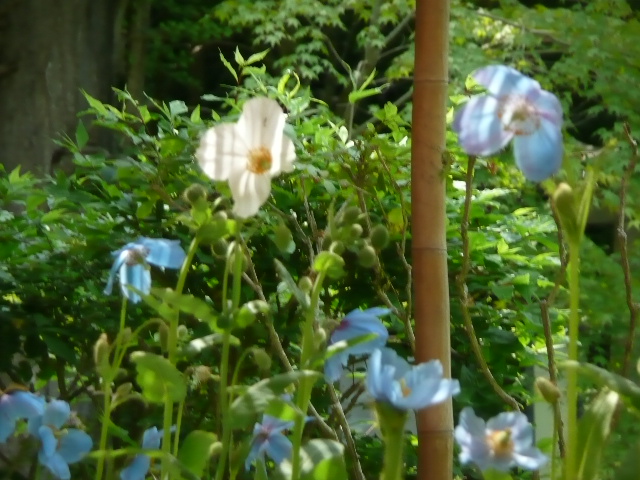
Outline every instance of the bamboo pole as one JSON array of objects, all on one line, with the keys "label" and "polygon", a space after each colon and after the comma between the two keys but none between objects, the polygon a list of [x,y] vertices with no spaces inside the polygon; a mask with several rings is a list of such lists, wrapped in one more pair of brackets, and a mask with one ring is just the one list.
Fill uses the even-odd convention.
[{"label": "bamboo pole", "polygon": [[[439,359],[444,367],[445,376],[450,376],[449,288],[447,271],[445,185],[443,170],[443,158],[445,138],[445,123],[448,77],[448,38],[449,0],[416,0],[415,55],[412,130],[412,247],[415,306],[416,362]],[[451,400],[443,404],[425,409],[417,414],[418,436],[418,480],[452,480],[453,422]]]}]

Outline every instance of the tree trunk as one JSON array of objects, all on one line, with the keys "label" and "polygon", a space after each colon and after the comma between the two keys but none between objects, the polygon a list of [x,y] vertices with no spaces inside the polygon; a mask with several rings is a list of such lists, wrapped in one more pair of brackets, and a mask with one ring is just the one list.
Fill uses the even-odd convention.
[{"label": "tree trunk", "polygon": [[[2,149],[0,159],[6,171],[11,171],[17,166],[40,175],[50,172],[57,148],[53,141],[63,132],[73,137],[77,123],[77,113],[88,107],[80,90],[85,90],[93,96],[105,101],[110,99],[114,58],[112,52],[114,36],[114,19],[118,2],[113,0],[66,0],[62,2],[35,0],[0,0],[0,145]],[[92,143],[103,144],[106,139],[92,136]]]}]

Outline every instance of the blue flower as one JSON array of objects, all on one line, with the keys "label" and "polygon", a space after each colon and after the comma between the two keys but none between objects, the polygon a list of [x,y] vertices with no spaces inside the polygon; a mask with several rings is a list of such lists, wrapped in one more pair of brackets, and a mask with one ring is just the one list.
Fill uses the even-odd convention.
[{"label": "blue flower", "polygon": [[71,412],[69,404],[60,400],[52,400],[46,406],[42,415],[33,419],[29,424],[29,432],[40,439],[41,447],[38,453],[39,461],[57,477],[62,480],[67,480],[71,478],[69,464],[79,462],[91,449],[93,444],[90,436],[81,430],[75,429],[61,429],[69,418]]},{"label": "blue flower", "polygon": [[483,471],[490,468],[505,472],[515,465],[528,470],[537,470],[546,463],[548,459],[540,450],[533,446],[533,430],[525,415],[519,412],[504,412],[492,418],[487,422],[476,416],[472,408],[466,407],[461,411],[459,423],[455,430],[455,438],[461,449],[459,457],[462,464],[473,462]]},{"label": "blue flower", "polygon": [[366,382],[369,393],[378,401],[387,403],[399,410],[419,410],[444,401],[460,392],[460,386],[457,380],[444,379],[442,366],[440,362],[435,360],[411,366],[394,351],[387,348],[376,350],[371,354]]},{"label": "blue flower", "polygon": [[141,237],[139,239],[112,253],[115,258],[104,293],[111,294],[115,277],[119,273],[122,294],[133,303],[138,303],[141,299],[139,295],[126,287],[129,285],[148,295],[151,287],[151,278],[148,263],[159,267],[175,269],[179,269],[187,256],[177,240],[156,239]]},{"label": "blue flower", "polygon": [[[137,454],[131,464],[120,472],[120,476],[121,480],[144,480],[145,477],[151,466],[151,460],[149,456],[144,454]],[[142,448],[152,450],[161,448],[160,447],[163,436],[163,430],[158,430],[156,426],[148,429],[143,433]]]},{"label": "blue flower", "polygon": [[269,456],[277,464],[291,457],[292,449],[292,442],[281,432],[293,428],[295,422],[291,421],[285,421],[269,415],[263,414],[262,423],[255,423],[250,451],[245,462],[246,469],[249,469],[251,464],[257,459],[264,461],[265,454]]},{"label": "blue flower", "polygon": [[374,349],[379,348],[385,345],[389,335],[387,329],[378,317],[389,314],[391,310],[384,308],[377,307],[365,310],[357,309],[352,311],[346,315],[332,333],[328,345],[328,347],[341,341],[348,341],[369,334],[377,334],[376,338],[350,346],[326,360],[325,365],[325,379],[330,383],[337,381],[341,376],[343,367],[348,363],[349,355],[361,355],[371,353]]},{"label": "blue flower", "polygon": [[457,114],[452,127],[459,134],[460,144],[469,155],[490,155],[502,149],[513,138],[516,163],[527,179],[538,182],[547,178],[559,170],[562,162],[563,152],[561,127],[563,114],[560,103],[555,95],[542,89],[538,82],[524,75],[512,68],[500,65],[495,65],[479,69],[472,74],[475,80],[487,89],[487,94],[471,98]]},{"label": "blue flower", "polygon": [[9,393],[0,394],[0,443],[4,443],[14,432],[17,421],[21,419],[31,420],[43,414],[45,402],[43,398],[36,395],[30,392],[21,390],[16,390]]}]

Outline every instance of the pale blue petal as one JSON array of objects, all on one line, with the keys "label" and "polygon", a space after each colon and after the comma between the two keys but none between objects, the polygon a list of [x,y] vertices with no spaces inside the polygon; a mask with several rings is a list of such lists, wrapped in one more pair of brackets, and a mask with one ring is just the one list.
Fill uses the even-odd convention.
[{"label": "pale blue petal", "polygon": [[131,285],[145,294],[150,293],[151,283],[151,279],[150,272],[146,266],[142,264],[128,265],[126,263],[122,265],[120,272],[120,281],[122,294],[133,303],[137,303],[140,302],[141,298],[138,294],[128,289],[126,285]]},{"label": "pale blue petal", "polygon": [[484,420],[479,417],[475,415],[474,409],[470,407],[466,407],[460,412],[459,421],[459,426],[473,436],[477,436],[484,437],[486,425]]},{"label": "pale blue petal", "polygon": [[[254,437],[252,441],[250,450],[248,455],[245,461],[245,467],[248,471],[253,462],[260,457],[264,456],[264,449],[266,442],[266,436],[261,436],[259,437]],[[256,427],[260,426],[256,423]]]},{"label": "pale blue petal", "polygon": [[453,124],[453,129],[458,133],[460,143],[465,151],[471,155],[491,155],[502,149],[513,137],[512,133],[504,129],[498,114],[499,103],[497,99],[490,96],[484,95],[471,98],[456,114]]},{"label": "pale blue petal", "polygon": [[69,404],[64,401],[55,399],[50,401],[44,409],[43,420],[43,424],[52,426],[59,430],[66,423],[70,416],[71,410]]},{"label": "pale blue petal", "polygon": [[38,455],[40,463],[50,470],[53,475],[62,480],[70,480],[71,477],[70,472],[68,465],[62,457],[56,453],[50,456],[45,456],[41,450]]},{"label": "pale blue petal", "polygon": [[81,460],[91,449],[93,445],[92,439],[86,432],[76,429],[68,429],[65,435],[60,438],[58,448],[58,454],[69,464],[75,463]]},{"label": "pale blue petal", "polygon": [[354,325],[349,325],[345,327],[334,330],[331,336],[331,345],[341,341],[349,341],[366,335],[377,334],[376,338],[350,346],[344,351],[352,355],[368,354],[373,350],[381,347],[385,345],[388,339],[389,334],[385,326],[376,318],[372,316],[372,320],[366,323],[360,322]]},{"label": "pale blue petal", "polygon": [[508,429],[512,429],[518,422],[520,415],[524,415],[517,412],[503,412],[492,418],[487,421],[487,429],[495,431],[500,431]]},{"label": "pale blue petal", "polygon": [[329,383],[333,383],[339,380],[342,374],[343,370],[343,366],[347,363],[348,359],[348,354],[339,353],[334,355],[326,360],[324,366],[325,380]]},{"label": "pale blue petal", "polygon": [[38,436],[40,440],[41,444],[41,450],[45,457],[49,457],[54,454],[58,446],[58,442],[51,428],[47,426],[41,426],[38,431]]},{"label": "pale blue petal", "polygon": [[140,454],[136,455],[132,462],[124,469],[120,473],[120,480],[144,480],[150,468],[151,462],[150,458],[146,455]]},{"label": "pale blue petal", "polygon": [[562,134],[560,129],[551,122],[542,119],[539,130],[530,135],[517,135],[514,140],[514,153],[516,164],[529,181],[539,182],[549,177],[555,173],[560,169],[562,163],[563,153]]},{"label": "pale blue petal", "polygon": [[366,379],[366,385],[369,392],[376,399],[380,398],[383,388],[381,384],[381,369],[382,351],[379,349],[373,351],[369,359],[369,362]]},{"label": "pale blue petal", "polygon": [[558,98],[550,92],[540,89],[534,89],[525,98],[535,106],[537,114],[543,119],[550,122],[558,128],[561,128],[563,121],[563,112],[561,104]]},{"label": "pale blue petal", "polygon": [[530,447],[524,450],[520,451],[513,454],[513,459],[517,465],[524,469],[531,470],[536,470],[546,464],[549,458],[540,451],[540,450],[534,447]]},{"label": "pale blue petal", "polygon": [[31,419],[41,415],[44,413],[45,402],[44,398],[27,391],[15,391],[9,394],[5,394],[2,398],[6,398],[10,406],[9,408],[12,416],[17,419]]},{"label": "pale blue petal", "polygon": [[144,431],[142,442],[142,447],[146,449],[159,449],[160,447],[163,436],[163,430],[158,430],[157,427],[152,427]]},{"label": "pale blue petal", "polygon": [[389,348],[382,348],[381,351],[381,365],[388,365],[393,367],[395,371],[394,374],[394,378],[398,380],[406,375],[411,369],[411,367],[405,359],[401,357],[393,350]]},{"label": "pale blue petal", "polygon": [[262,429],[267,431],[271,433],[281,432],[281,431],[293,428],[296,422],[281,419],[264,413],[262,420]]},{"label": "pale blue petal", "polygon": [[269,436],[265,450],[267,455],[274,460],[277,465],[286,459],[290,458],[292,453],[292,443],[286,436],[280,433],[275,433]]},{"label": "pale blue petal", "polygon": [[515,425],[511,430],[511,438],[514,443],[515,449],[518,450],[523,449],[521,450],[528,449],[533,443],[533,427],[528,421],[528,420],[524,414],[517,421]]},{"label": "pale blue petal", "polygon": [[0,443],[4,443],[13,433],[15,429],[16,423],[14,419],[8,418],[1,413],[0,414]]},{"label": "pale blue petal", "polygon": [[363,311],[364,310],[359,309],[355,309],[348,313],[344,318],[352,324],[356,324],[361,322],[366,323],[379,320],[378,317],[387,315],[391,313],[390,309],[379,307],[374,307]]},{"label": "pale blue petal", "polygon": [[186,253],[180,245],[178,240],[157,239],[142,237],[137,240],[136,244],[143,245],[149,252],[146,257],[146,261],[151,264],[161,267],[175,269],[179,269],[182,265],[186,257]]},{"label": "pale blue petal", "polygon": [[491,94],[498,97],[510,94],[515,94],[526,95],[531,91],[541,88],[538,82],[524,75],[513,68],[502,65],[494,65],[477,69],[472,75],[475,80],[481,85],[485,87]]},{"label": "pale blue petal", "polygon": [[109,275],[108,281],[103,293],[107,295],[111,294],[115,278],[118,271],[124,263],[127,258],[128,254],[128,249],[123,248],[114,253],[116,257],[112,265]]}]

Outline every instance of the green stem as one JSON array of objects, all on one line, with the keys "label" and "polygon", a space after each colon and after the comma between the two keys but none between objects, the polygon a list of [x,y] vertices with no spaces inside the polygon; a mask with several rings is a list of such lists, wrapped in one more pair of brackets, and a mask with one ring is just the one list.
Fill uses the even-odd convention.
[{"label": "green stem", "polygon": [[[173,422],[173,403],[167,394],[164,404],[163,427],[163,438],[162,449],[163,453],[161,467],[161,479],[168,478],[169,463],[171,448],[171,429]],[[184,262],[180,271],[175,291],[179,296],[183,291],[187,276],[199,244],[199,239],[197,234],[192,240]],[[170,323],[168,335],[168,359],[172,364],[176,365],[177,361],[177,333],[179,321],[179,312],[172,316]],[[176,443],[178,438],[176,435]]]},{"label": "green stem", "polygon": [[402,429],[385,432],[384,436],[385,448],[383,472],[381,478],[383,480],[400,480],[403,478],[404,468],[404,459],[403,455],[404,445],[404,437]]},{"label": "green stem", "polygon": [[181,422],[184,409],[185,401],[184,399],[179,403],[176,422],[176,428],[174,438],[174,448],[173,454],[176,458],[178,454],[179,444],[179,439],[181,426]]},{"label": "green stem", "polygon": [[[314,329],[319,298],[326,273],[322,271],[318,273],[311,293],[310,304],[309,308],[305,314],[305,323],[303,328],[302,349],[301,354],[300,369],[308,368],[308,364],[314,353]],[[301,465],[300,458],[300,451],[304,426],[304,415],[300,415],[296,419],[293,431],[292,473],[291,480],[296,480],[299,478]],[[301,378],[296,401],[297,406],[303,414],[307,412],[311,397],[313,387],[315,380],[308,378]]]},{"label": "green stem", "polygon": [[[578,361],[579,314],[579,304],[580,296],[579,275],[580,267],[579,250],[580,246],[579,242],[570,242],[569,249],[570,254],[569,271],[570,306],[569,327],[569,348],[568,355],[570,361]],[[578,431],[577,430],[577,373],[575,369],[569,369],[567,373],[567,424],[568,436],[567,451],[565,461],[565,478],[568,480],[574,480],[576,471]]]},{"label": "green stem", "polygon": [[[103,409],[103,421],[101,427],[99,450],[102,452],[106,451],[108,439],[108,431],[110,420],[112,393],[112,384],[114,372],[118,372],[122,356],[120,353],[126,349],[126,345],[121,347],[119,343],[116,343],[114,353],[114,363],[109,370],[109,374],[102,377],[104,398]],[[126,321],[127,305],[127,298],[123,295],[120,316],[119,334],[124,331]],[[103,476],[106,455],[99,456],[96,474],[96,480],[101,480]]]},{"label": "green stem", "polygon": [[[220,410],[222,418],[222,450],[216,472],[216,480],[223,480],[227,461],[229,455],[231,438],[231,429],[228,424],[228,394],[227,389],[228,385],[229,361],[231,330],[231,325],[225,329],[223,338],[221,368],[220,369]],[[231,314],[233,315],[239,306],[241,297],[242,275],[242,269],[244,256],[238,232],[238,237],[233,251],[234,255],[232,294],[232,301]],[[226,284],[229,269],[225,269],[225,279],[223,280]],[[223,312],[228,307],[223,304]],[[227,260],[227,264],[231,263]]]}]

